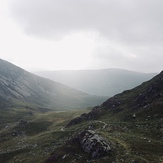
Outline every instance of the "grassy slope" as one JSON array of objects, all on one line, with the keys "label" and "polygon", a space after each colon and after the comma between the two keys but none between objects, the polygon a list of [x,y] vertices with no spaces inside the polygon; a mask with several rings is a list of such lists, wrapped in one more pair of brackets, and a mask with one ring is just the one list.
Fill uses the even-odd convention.
[{"label": "grassy slope", "polygon": [[52,152],[58,147],[66,141],[71,135],[72,131],[62,131],[62,129],[67,123],[70,119],[74,118],[84,112],[88,112],[88,110],[79,111],[57,112],[35,113],[30,111],[26,112],[26,107],[23,111],[23,108],[14,108],[7,114],[2,111],[1,112],[2,117],[4,117],[3,120],[1,119],[0,142],[1,146],[0,147],[0,162],[27,162],[25,163],[31,162],[35,163],[36,162],[42,163],[50,154]]},{"label": "grassy slope", "polygon": [[[23,119],[16,118],[14,123],[6,123],[3,127],[0,132],[0,162],[6,162],[10,163],[14,161],[16,163],[23,162],[27,163],[31,162],[35,163],[36,162],[43,163],[50,155],[53,151],[58,158],[60,158],[59,162],[65,162],[63,163],[72,162],[85,162],[91,159],[87,153],[83,152],[81,148],[78,143],[69,141],[75,135],[84,130],[90,127],[102,136],[106,138],[111,144],[112,149],[112,153],[107,157],[99,159],[93,161],[98,163],[103,162],[109,162],[116,161],[117,163],[126,162],[124,163],[133,162],[145,163],[150,162],[160,162],[163,158],[162,152],[163,150],[163,130],[161,126],[160,121],[153,120],[152,118],[145,121],[138,121],[134,119],[128,122],[119,121],[119,118],[113,117],[110,118],[110,115],[106,115],[97,120],[93,120],[85,122],[72,126],[68,128],[64,128],[68,121],[73,118],[78,116],[84,112],[68,111],[70,112],[51,112],[29,115],[24,116]],[[88,110],[83,111],[88,113]],[[66,156],[65,158],[62,156]]]},{"label": "grassy slope", "polygon": [[[107,157],[95,160],[93,162],[112,162],[114,161],[119,163],[124,162],[126,163],[131,162],[149,163],[148,162],[154,163],[163,162],[163,113],[162,109],[163,105],[163,72],[151,80],[142,84],[142,85],[129,91],[126,91],[113,97],[109,99],[100,106],[94,109],[90,113],[85,116],[85,120],[81,123],[76,123],[76,125],[71,126],[66,129],[68,131],[72,130],[76,134],[85,129],[90,129],[90,128],[106,138],[111,144],[112,150],[112,154]],[[68,145],[70,150],[67,150],[66,145],[58,150],[54,151],[54,155],[59,162],[85,162],[90,159],[89,157],[80,151],[80,147],[76,142],[76,150],[77,152],[72,155],[68,156],[64,159],[62,159],[65,154],[69,151],[74,150],[74,143],[72,147],[71,141]],[[80,152],[80,159],[77,155]],[[135,113],[136,118],[132,118]]]},{"label": "grassy slope", "polygon": [[[73,135],[78,134],[79,132],[89,128],[89,126],[99,134],[104,137],[110,142],[112,150],[111,154],[106,157],[99,159],[95,160],[91,160],[91,159],[87,154],[82,151],[80,146],[76,143],[69,143],[60,148],[61,149],[54,150],[54,154],[60,162],[77,162],[75,163],[82,162],[80,163],[90,160],[97,163],[106,162],[106,163],[115,161],[117,163],[125,162],[126,163],[133,162],[146,163],[150,162],[152,163],[163,162],[163,153],[162,155],[163,147],[163,131],[160,127],[159,121],[155,121],[155,123],[152,122],[154,121],[138,122],[134,120],[131,122],[122,122],[117,119],[110,119],[106,116],[99,119],[95,121],[95,120],[75,125],[65,129],[65,132],[73,131]],[[68,153],[70,155],[64,159],[61,158]],[[74,151],[74,153],[68,152],[66,151]],[[104,124],[107,124],[105,128],[104,129]],[[69,147],[67,150],[67,145]],[[75,147],[75,152],[74,150]]]}]

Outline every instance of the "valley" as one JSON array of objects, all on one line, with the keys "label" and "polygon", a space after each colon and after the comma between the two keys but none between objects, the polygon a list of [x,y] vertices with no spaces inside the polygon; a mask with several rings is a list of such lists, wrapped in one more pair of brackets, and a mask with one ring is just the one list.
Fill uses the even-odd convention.
[{"label": "valley", "polygon": [[[0,162],[6,162],[10,163],[14,161],[15,162],[57,162],[61,163],[72,162],[95,162],[99,163],[104,162],[111,162],[111,163],[115,161],[119,163],[122,162],[138,162],[142,163],[153,162],[162,162],[163,134],[162,125],[162,121],[159,120],[156,115],[150,116],[152,117],[147,116],[144,120],[134,119],[128,122],[121,122],[117,117],[111,118],[107,115],[103,116],[97,120],[93,120],[85,121],[81,123],[65,127],[71,119],[75,118],[83,113],[88,113],[88,110],[83,110],[82,112],[76,111],[61,112],[57,113],[53,112],[44,113],[42,114],[30,115],[12,123],[6,123],[4,127],[0,130],[0,140],[1,144],[0,149]],[[103,137],[108,141],[111,148],[111,152],[103,157],[92,158],[90,153],[84,152],[78,141],[77,137],[81,132],[87,130],[93,131],[97,134]],[[55,155],[55,157],[51,156]]]},{"label": "valley", "polygon": [[19,67],[16,66],[6,61],[0,59],[0,99],[1,101],[0,106],[1,108],[5,108],[15,106],[21,106],[34,108],[38,108],[46,110],[65,110],[80,109],[90,107],[97,105],[98,105],[108,98],[105,96],[94,96],[89,94],[67,86],[38,76],[28,72]]},{"label": "valley", "polygon": [[163,163],[163,45],[163,0],[66,0],[0,0],[0,122],[0,163]]},{"label": "valley", "polygon": [[1,69],[0,73],[1,77],[0,82],[0,162],[5,163],[55,163],[119,163],[159,163],[163,162],[163,99],[163,71],[151,79],[132,89],[124,91],[109,98],[101,96],[93,96],[83,92],[56,82],[34,75],[7,62],[1,60]]}]

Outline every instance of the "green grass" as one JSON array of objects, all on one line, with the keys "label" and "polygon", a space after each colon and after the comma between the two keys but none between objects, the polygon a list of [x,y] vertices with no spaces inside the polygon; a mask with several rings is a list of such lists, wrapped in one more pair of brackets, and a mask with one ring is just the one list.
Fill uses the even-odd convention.
[{"label": "green grass", "polygon": [[[33,163],[37,162],[42,163],[50,157],[51,153],[55,153],[61,163],[74,162],[79,163],[86,162],[91,159],[89,155],[82,150],[78,142],[71,142],[72,138],[83,130],[87,130],[91,126],[93,130],[103,137],[107,139],[111,146],[112,150],[111,154],[106,157],[99,159],[93,160],[93,162],[98,163],[104,163],[116,161],[114,162],[119,163],[123,162],[127,163],[133,161],[142,163],[155,162],[159,162],[163,157],[162,150],[163,152],[163,131],[161,127],[162,121],[158,118],[154,118],[148,117],[148,120],[143,120],[143,116],[137,120],[125,121],[121,121],[120,116],[113,116],[113,114],[106,114],[97,120],[86,121],[82,123],[71,126],[67,128],[64,128],[69,121],[74,118],[80,115],[84,112],[88,112],[88,110],[79,111],[49,112],[44,113],[31,111],[30,107],[26,112],[26,109],[16,108],[8,109],[8,114],[1,109],[1,116],[5,117],[2,121],[2,127],[0,131],[0,162],[10,163],[14,161],[17,163],[23,162],[26,163],[33,162]],[[106,127],[103,129],[104,124],[103,122],[107,123]],[[17,135],[13,136],[13,133],[17,133]],[[70,155],[65,156],[66,152]],[[25,123],[21,123],[22,119]],[[61,159],[64,155],[65,159]]]},{"label": "green grass", "polygon": [[[84,112],[88,112],[88,110],[78,111],[50,112],[42,113],[35,112],[33,111],[31,115],[31,109],[27,110],[23,108],[12,108],[5,111],[1,110],[1,116],[3,117],[3,121],[1,118],[0,142],[1,143],[0,148],[0,162],[12,162],[15,160],[16,163],[23,162],[27,163],[30,162],[38,162],[40,163],[45,161],[54,150],[65,143],[72,135],[74,131],[61,131],[68,122],[70,120],[80,115]],[[22,119],[25,123],[21,123]],[[17,135],[13,135],[14,132]]]},{"label": "green grass", "polygon": [[[13,162],[14,161],[16,163],[17,162],[16,157],[13,161],[13,157],[17,155],[21,155],[20,154],[29,152],[29,149],[19,149],[21,150],[17,150],[4,153],[0,154],[0,162],[4,163],[9,162]],[[23,159],[24,158],[20,159],[23,160]]]},{"label": "green grass", "polygon": [[[88,128],[89,125],[93,126],[93,130],[94,130],[102,136],[106,138],[111,144],[112,150],[112,158],[115,158],[115,161],[119,163],[124,162],[129,163],[127,162],[132,162],[133,159],[136,162],[145,163],[152,162],[150,163],[157,162],[155,163],[160,162],[160,159],[163,158],[163,135],[162,128],[158,128],[159,122],[160,124],[159,118],[156,122],[156,120],[140,121],[127,122],[119,121],[118,118],[110,118],[110,115],[107,116],[107,115],[98,120],[85,122],[84,123],[75,125],[70,127],[69,130],[74,130],[78,129],[77,133],[81,130]],[[99,121],[101,121],[107,123],[107,125],[105,129],[103,128],[103,124],[98,122]],[[99,162],[102,160],[95,160],[95,162]],[[109,162],[110,158],[105,159]]]}]

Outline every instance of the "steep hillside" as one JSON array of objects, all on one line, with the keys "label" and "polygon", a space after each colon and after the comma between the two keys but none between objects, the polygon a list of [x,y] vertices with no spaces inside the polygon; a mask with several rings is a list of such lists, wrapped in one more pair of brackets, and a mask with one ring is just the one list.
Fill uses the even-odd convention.
[{"label": "steep hillside", "polygon": [[160,118],[163,117],[163,109],[162,111],[163,105],[163,70],[161,73],[152,79],[148,81],[143,83],[139,86],[131,90],[127,90],[110,98],[106,101],[100,106],[95,107],[90,113],[84,116],[87,120],[92,119],[97,119],[102,116],[107,114],[108,117],[108,115],[114,119],[115,117],[122,121],[128,121],[132,120],[133,114],[137,119],[141,120],[145,120],[148,117],[153,120],[155,119],[154,117]]},{"label": "steep hillside", "polygon": [[46,162],[51,163],[56,161],[61,162],[85,162],[85,161],[98,163],[103,162],[115,162],[119,163],[123,162],[127,163],[129,162],[136,163],[163,162],[163,92],[163,71],[161,73],[149,81],[131,90],[126,91],[113,97],[109,99],[100,106],[93,108],[92,111],[87,114],[83,114],[79,117],[72,120],[66,125],[65,131],[74,131],[70,139],[63,146],[56,149]]},{"label": "steep hillside", "polygon": [[143,82],[148,80],[155,76],[157,74],[147,73],[142,73],[131,71],[120,69],[104,69],[100,70],[85,70],[69,71],[71,70],[65,71],[53,71],[39,72],[35,72],[36,74],[50,79],[75,88],[94,95],[101,95],[110,97],[127,89],[130,89],[135,87],[139,85]]},{"label": "steep hillside", "polygon": [[103,100],[107,98],[102,97],[100,98],[96,96],[92,96],[88,94],[74,89],[59,83],[43,78],[39,77],[24,70],[10,63],[3,60],[0,60],[0,106],[1,108],[14,106],[38,106],[42,108],[47,108],[55,110],[60,110],[60,109],[64,110],[69,109],[77,109],[96,105],[103,101]]}]

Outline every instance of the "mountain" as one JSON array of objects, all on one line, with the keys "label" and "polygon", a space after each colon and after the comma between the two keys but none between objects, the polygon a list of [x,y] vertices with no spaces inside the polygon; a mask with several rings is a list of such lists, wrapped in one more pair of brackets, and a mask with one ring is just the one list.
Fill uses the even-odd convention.
[{"label": "mountain", "polygon": [[163,149],[163,70],[161,73],[150,80],[131,90],[125,91],[110,98],[99,106],[94,107],[89,113],[83,114],[79,117],[72,120],[66,125],[65,132],[74,131],[71,137],[66,143],[54,151],[51,156],[47,159],[46,163],[59,162],[71,162],[75,160],[78,162],[85,162],[85,161],[98,163],[103,162],[117,162],[119,163],[124,162],[126,163],[131,162],[135,163],[162,162],[163,157],[162,153]]},{"label": "mountain", "polygon": [[48,78],[50,79],[80,90],[89,93],[89,94],[106,96],[110,97],[125,90],[133,88],[141,84],[141,83],[150,79],[156,75],[155,73],[142,73],[131,71],[120,69],[102,69],[100,70],[77,70],[53,71],[49,71],[35,72],[37,75]]},{"label": "mountain", "polygon": [[[163,117],[163,109],[162,111],[163,103],[163,70],[161,73],[150,80],[141,84],[141,85],[134,88],[135,89],[127,90],[110,98],[99,106],[97,106],[90,111],[88,114],[82,115],[80,121],[90,120],[94,120],[104,116],[107,114],[108,115],[112,118],[117,118],[123,122],[130,121],[133,119],[133,114],[135,119],[136,117],[140,120],[144,120],[147,118],[154,120],[157,116],[158,119]],[[73,120],[72,120],[69,125],[73,124]]]},{"label": "mountain", "polygon": [[[21,107],[16,107],[9,112],[7,107],[5,110],[0,109],[0,162],[10,163],[13,162],[20,162],[27,163],[31,162],[48,163],[81,163],[85,162],[104,163],[150,163],[162,162],[163,158],[163,110],[163,72],[162,72],[150,80],[133,89],[125,91],[110,98],[100,105],[95,107],[91,110],[69,111],[55,112],[57,111],[41,112],[37,112],[31,113],[30,108],[24,108],[29,110],[28,114],[22,116],[23,108]],[[14,113],[20,111],[18,115]]]},{"label": "mountain", "polygon": [[0,60],[0,108],[5,108],[14,106],[18,107],[19,106],[34,106],[39,107],[46,110],[46,108],[49,109],[57,110],[76,109],[88,107],[96,105],[103,101],[106,97],[102,97],[92,96],[88,94],[81,91],[77,90],[56,82],[37,76],[26,71],[6,61],[2,60]]}]

